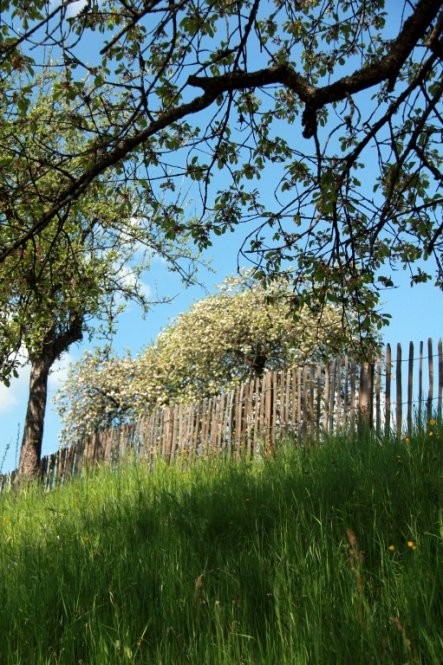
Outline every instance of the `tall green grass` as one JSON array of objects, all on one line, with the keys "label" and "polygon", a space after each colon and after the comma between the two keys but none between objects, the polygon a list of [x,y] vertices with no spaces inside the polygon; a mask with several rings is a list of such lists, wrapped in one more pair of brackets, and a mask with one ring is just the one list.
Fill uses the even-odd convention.
[{"label": "tall green grass", "polygon": [[189,469],[159,464],[151,474],[141,465],[130,464],[113,473],[105,469],[45,494],[36,487],[0,497],[0,663],[23,665],[76,664],[91,665],[134,664],[177,665],[184,663],[228,665],[326,665],[384,663],[441,665],[443,657],[443,436],[434,424],[408,441],[378,441],[369,437],[352,440],[336,439],[310,450],[282,444],[273,457],[251,462],[203,461]]}]

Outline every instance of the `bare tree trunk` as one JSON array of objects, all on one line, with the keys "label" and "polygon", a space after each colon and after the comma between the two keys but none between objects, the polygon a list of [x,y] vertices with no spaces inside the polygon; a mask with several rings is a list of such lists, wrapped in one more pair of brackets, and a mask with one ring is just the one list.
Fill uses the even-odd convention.
[{"label": "bare tree trunk", "polygon": [[41,457],[44,423],[47,400],[47,391],[49,372],[53,364],[60,355],[69,348],[71,344],[82,339],[83,316],[74,313],[67,328],[61,331],[54,326],[47,334],[41,348],[41,354],[34,354],[31,360],[31,371],[28,404],[23,434],[18,472],[16,478],[17,484],[35,478],[38,473]]},{"label": "bare tree trunk", "polygon": [[31,479],[37,474],[41,457],[41,453],[45,415],[47,400],[47,390],[49,371],[52,364],[52,360],[44,357],[32,361],[31,366],[31,372],[29,388],[29,397],[22,440],[18,473],[19,478],[24,479]]}]

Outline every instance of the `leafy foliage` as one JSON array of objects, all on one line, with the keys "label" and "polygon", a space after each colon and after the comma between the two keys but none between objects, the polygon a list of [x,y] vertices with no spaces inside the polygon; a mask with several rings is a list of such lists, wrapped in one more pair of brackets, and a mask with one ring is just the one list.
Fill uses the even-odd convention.
[{"label": "leafy foliage", "polygon": [[[0,263],[15,256],[54,223],[64,226],[67,210],[114,169],[127,182],[135,178],[154,209],[156,226],[170,240],[186,229],[200,248],[212,244],[214,236],[235,228],[240,222],[249,224],[249,236],[241,251],[263,278],[280,274],[291,262],[300,304],[306,304],[314,287],[318,297],[357,311],[361,325],[385,323],[375,305],[379,290],[395,284],[395,269],[406,268],[413,284],[432,278],[423,262],[432,257],[437,284],[442,285],[441,165],[443,17],[441,0],[390,2],[383,0],[263,0],[161,3],[156,0],[92,0],[54,4],[43,2],[2,1],[0,72],[2,109],[34,127],[40,120],[29,116],[40,66],[62,70],[54,93],[67,106],[63,121],[75,131],[84,148],[80,157],[72,145],[62,157],[58,149],[47,150],[46,164],[57,176],[57,186],[42,197],[30,220],[18,204],[14,221],[2,218]],[[159,201],[184,181],[195,201],[198,218],[182,220],[183,206],[172,200],[160,207]],[[21,182],[4,178],[2,195],[8,202],[22,202]],[[34,146],[24,142],[17,149],[22,159],[31,160]],[[62,165],[75,158],[77,167],[70,177]],[[48,48],[62,61],[47,60]],[[33,184],[42,193],[39,180]]]},{"label": "leafy foliage", "polygon": [[[5,382],[19,364],[24,351],[29,361],[39,356],[51,340],[64,334],[76,322],[76,338],[70,341],[79,341],[82,332],[95,332],[101,319],[101,332],[112,333],[114,321],[128,299],[136,300],[145,310],[149,305],[141,279],[154,253],[167,258],[170,268],[179,271],[184,278],[192,279],[193,253],[184,233],[170,240],[148,223],[150,208],[126,179],[115,170],[97,178],[81,198],[74,200],[35,236],[4,260],[1,273],[8,277],[0,281],[0,376]],[[57,95],[59,81],[49,74],[40,80],[40,86],[24,119],[19,110],[0,125],[0,144],[2,148],[1,187],[6,193],[11,182],[20,190],[20,196],[13,201],[6,195],[1,204],[2,233],[10,242],[32,227],[39,215],[58,195],[66,180],[74,180],[80,172],[89,148],[87,142],[80,140],[77,132],[66,120],[68,110],[65,101]],[[57,169],[50,161],[56,153],[60,159]],[[21,150],[24,144],[32,158]]]},{"label": "leafy foliage", "polygon": [[[59,93],[59,81],[50,73],[44,72],[24,111],[18,97],[14,108],[8,107],[0,123],[0,144],[3,149],[0,176],[2,237],[12,244],[25,233],[29,239],[4,258],[0,283],[0,378],[8,384],[10,375],[17,373],[17,365],[27,360],[31,363],[29,396],[18,473],[19,478],[35,476],[40,459],[49,372],[56,359],[87,332],[92,335],[102,323],[102,332],[112,333],[115,319],[128,299],[138,301],[146,311],[148,304],[141,279],[154,251],[166,258],[171,269],[179,270],[186,277],[181,258],[192,267],[192,255],[186,243],[186,232],[179,232],[171,239],[149,222],[150,207],[128,177],[131,164],[125,163],[124,175],[118,168],[97,175],[81,197],[74,197],[34,234],[35,225],[66,185],[76,181],[90,155],[91,148],[86,136],[69,122],[70,111],[65,99]],[[98,128],[104,119],[96,118],[94,122]]]}]

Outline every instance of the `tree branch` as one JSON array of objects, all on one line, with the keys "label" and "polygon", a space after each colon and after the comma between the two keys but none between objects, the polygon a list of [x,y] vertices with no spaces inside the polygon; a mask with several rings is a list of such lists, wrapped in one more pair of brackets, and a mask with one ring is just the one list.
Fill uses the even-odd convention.
[{"label": "tree branch", "polygon": [[150,124],[146,129],[135,134],[120,142],[112,152],[106,153],[94,162],[92,166],[85,171],[83,175],[62,191],[59,195],[57,203],[52,206],[49,211],[45,213],[37,223],[14,242],[0,252],[0,263],[31,239],[31,238],[45,229],[53,218],[59,213],[66,204],[78,199],[81,194],[85,192],[89,185],[102,173],[108,168],[116,164],[158,132],[184,117],[202,110],[211,105],[217,96],[212,93],[205,93],[189,102],[160,115],[158,119]]}]

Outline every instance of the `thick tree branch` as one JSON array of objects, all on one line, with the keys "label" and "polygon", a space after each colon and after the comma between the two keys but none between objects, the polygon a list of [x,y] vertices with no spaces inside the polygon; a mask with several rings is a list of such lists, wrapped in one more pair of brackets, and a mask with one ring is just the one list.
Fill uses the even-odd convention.
[{"label": "thick tree branch", "polygon": [[248,88],[253,88],[280,83],[295,91],[304,102],[313,104],[317,90],[303,77],[299,74],[290,66],[285,64],[281,64],[273,67],[263,69],[253,72],[237,71],[215,77],[208,77],[190,76],[188,79],[188,84],[195,87],[199,87],[207,93],[211,93],[217,96],[223,93]]},{"label": "thick tree branch", "polygon": [[420,0],[413,14],[408,18],[398,36],[392,43],[388,53],[377,61],[358,70],[352,74],[344,77],[332,84],[318,88],[311,85],[289,65],[284,64],[254,72],[233,72],[217,77],[189,77],[188,83],[218,96],[224,92],[247,88],[252,88],[279,83],[293,90],[307,106],[302,120],[305,128],[303,134],[305,138],[311,138],[315,132],[315,112],[327,104],[344,99],[349,96],[388,80],[391,88],[402,66],[413,50],[424,36],[443,5],[443,0]]},{"label": "thick tree branch", "polygon": [[387,80],[391,83],[389,90],[393,90],[393,84],[401,68],[414,49],[424,37],[443,6],[443,0],[419,0],[414,12],[405,22],[403,28],[396,39],[392,42],[388,53],[382,58],[372,64],[362,68],[350,76],[344,77],[338,81],[317,91],[315,102],[318,108],[332,102],[342,100],[345,94],[354,94]]}]

